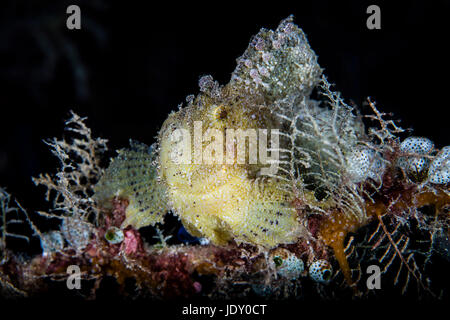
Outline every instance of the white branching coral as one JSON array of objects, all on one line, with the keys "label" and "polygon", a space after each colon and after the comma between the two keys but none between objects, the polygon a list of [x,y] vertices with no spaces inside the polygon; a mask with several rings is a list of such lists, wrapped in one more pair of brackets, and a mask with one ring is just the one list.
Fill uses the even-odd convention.
[{"label": "white branching coral", "polygon": [[[58,218],[62,220],[60,233],[70,246],[78,251],[86,246],[94,230],[94,225],[97,220],[98,210],[92,197],[94,184],[103,171],[100,165],[100,159],[99,155],[107,150],[106,144],[107,140],[92,137],[91,130],[84,122],[85,119],[72,112],[72,116],[66,123],[66,130],[74,134],[74,138],[70,141],[54,139],[46,142],[52,149],[52,153],[60,160],[61,167],[54,177],[48,174],[42,174],[37,178],[33,178],[34,184],[46,186],[46,201],[52,201],[53,208],[51,212],[38,211],[40,215],[50,218]],[[60,247],[59,237],[49,233],[43,240],[43,247],[51,251]],[[48,244],[54,244],[54,248],[48,248]]]},{"label": "white branching coral", "polygon": [[[4,273],[1,267],[9,262],[13,254],[8,248],[8,240],[13,239],[17,239],[28,244],[30,243],[30,236],[36,235],[41,236],[42,235],[29,218],[27,211],[23,208],[17,200],[13,200],[10,194],[4,189],[0,187],[0,269],[0,296],[22,297],[27,295],[27,293],[18,287],[12,280],[10,276]],[[13,227],[19,225],[21,232],[15,231]]]},{"label": "white branching coral", "polygon": [[0,242],[0,264],[4,262],[7,257],[6,250],[7,238],[17,238],[29,242],[29,237],[25,235],[10,231],[9,232],[9,227],[14,225],[21,224],[27,224],[28,214],[16,200],[12,203],[11,195],[4,189],[0,187],[0,235],[1,235]]},{"label": "white branching coral", "polygon": [[[288,146],[282,152],[285,156],[286,161],[281,162],[279,172],[282,174],[288,171],[286,189],[295,186],[312,190],[318,195],[318,191],[324,195],[318,197],[331,199],[334,203],[348,214],[362,221],[366,218],[362,195],[357,190],[356,181],[354,181],[355,168],[349,168],[348,164],[354,156],[355,150],[359,148],[359,144],[367,140],[362,121],[354,108],[345,103],[340,93],[331,91],[331,85],[323,75],[316,89],[322,95],[322,100],[315,100],[301,96],[292,96],[279,102],[275,106],[275,113],[285,125],[282,135]],[[380,162],[376,161],[375,166]]]},{"label": "white branching coral", "polygon": [[70,141],[60,140],[55,139],[44,142],[51,147],[52,152],[60,161],[61,168],[54,178],[47,174],[42,174],[37,178],[33,178],[33,182],[37,185],[43,185],[47,187],[46,196],[47,201],[50,201],[52,192],[54,192],[53,203],[53,207],[55,211],[59,211],[65,215],[87,219],[92,215],[96,215],[94,203],[91,197],[93,193],[93,186],[96,180],[102,174],[103,170],[100,165],[99,155],[107,150],[106,144],[107,140],[98,138],[93,138],[91,134],[91,129],[86,126],[84,122],[86,118],[82,118],[72,112],[72,118],[66,121],[66,130],[74,133],[79,136]]}]

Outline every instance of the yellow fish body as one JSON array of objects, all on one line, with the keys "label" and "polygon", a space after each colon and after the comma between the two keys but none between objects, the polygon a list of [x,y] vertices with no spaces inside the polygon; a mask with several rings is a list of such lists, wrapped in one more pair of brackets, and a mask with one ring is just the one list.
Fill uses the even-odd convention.
[{"label": "yellow fish body", "polygon": [[[256,133],[259,128],[274,129],[278,124],[269,110],[262,106],[256,106],[237,95],[230,97],[228,88],[223,88],[223,94],[227,97],[214,99],[204,96],[197,98],[195,103],[169,116],[162,127],[159,137],[160,145],[160,174],[162,182],[166,184],[172,209],[178,214],[187,230],[193,235],[206,237],[216,244],[223,244],[232,239],[238,242],[246,242],[271,247],[281,243],[294,242],[298,236],[299,225],[297,221],[297,215],[290,195],[280,188],[279,181],[275,178],[258,177],[259,170],[264,166],[260,163],[250,164],[248,154],[250,149],[246,148],[246,162],[242,164],[237,163],[237,145],[223,143],[223,156],[209,164],[201,163],[194,163],[194,151],[190,146],[185,150],[192,150],[189,164],[179,164],[171,158],[171,153],[180,146],[170,137],[174,130],[184,129],[190,136],[186,143],[192,143],[196,122],[202,122],[202,137],[209,130],[217,130],[226,141],[228,129],[241,130],[254,129]],[[211,140],[202,141],[202,152],[206,151]],[[231,154],[234,164],[225,164],[225,158]]]},{"label": "yellow fish body", "polygon": [[[303,32],[292,23],[292,17],[288,17],[275,31],[263,29],[256,35],[239,61],[228,85],[221,87],[207,76],[200,80],[201,93],[184,108],[170,114],[160,130],[157,147],[151,153],[142,149],[122,150],[96,187],[97,202],[101,204],[116,196],[130,199],[123,226],[131,225],[137,228],[161,222],[164,213],[171,211],[179,217],[187,230],[195,236],[208,238],[213,244],[223,244],[232,239],[271,248],[283,243],[291,243],[297,240],[304,227],[299,221],[294,203],[295,179],[289,179],[287,169],[282,170],[283,158],[273,159],[273,152],[287,150],[289,141],[285,139],[277,147],[266,141],[280,133],[290,132],[281,115],[275,111],[289,99],[291,107],[294,100],[300,102],[309,97],[314,87],[319,83],[322,70],[317,63],[317,57],[311,49]],[[272,164],[262,161],[261,142],[265,144],[265,150],[270,149]],[[253,135],[239,141],[238,132],[250,132],[258,136],[256,143]],[[286,110],[285,118],[290,115],[291,109]],[[267,168],[276,168],[274,173]],[[289,157],[295,157],[292,151]],[[230,136],[230,129],[235,135]]]}]

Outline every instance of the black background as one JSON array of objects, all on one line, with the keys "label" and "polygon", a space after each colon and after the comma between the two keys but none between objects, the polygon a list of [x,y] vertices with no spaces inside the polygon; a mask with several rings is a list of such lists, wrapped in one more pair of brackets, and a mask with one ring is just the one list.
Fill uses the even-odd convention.
[{"label": "black background", "polygon": [[[45,209],[43,190],[34,186],[30,178],[42,172],[56,173],[58,163],[42,140],[65,135],[63,121],[69,118],[69,109],[87,118],[94,135],[109,139],[110,152],[106,156],[113,156],[116,149],[127,146],[130,138],[151,144],[167,114],[184,101],[187,95],[198,93],[198,78],[209,73],[223,85],[228,82],[236,60],[245,50],[251,37],[263,27],[274,29],[283,18],[293,13],[296,22],[305,32],[329,79],[348,101],[352,101],[368,112],[363,103],[368,95],[376,100],[380,110],[393,113],[405,128],[414,128],[413,134],[431,138],[439,148],[448,143],[448,94],[447,81],[450,65],[447,45],[450,28],[448,24],[450,1],[390,1],[310,1],[237,3],[213,1],[200,4],[168,2],[132,1],[3,1],[0,6],[0,187],[6,187],[29,211]],[[381,7],[382,30],[366,29],[366,9],[372,3]],[[81,30],[66,30],[66,7],[77,3],[81,9]]]}]

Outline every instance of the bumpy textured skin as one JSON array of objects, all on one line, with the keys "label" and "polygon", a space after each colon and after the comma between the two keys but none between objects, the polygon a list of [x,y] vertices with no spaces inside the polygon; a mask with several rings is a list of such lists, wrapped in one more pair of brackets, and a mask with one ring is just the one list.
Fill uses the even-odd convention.
[{"label": "bumpy textured skin", "polygon": [[293,17],[291,16],[281,22],[276,31],[268,30],[263,28],[257,35],[253,37],[249,46],[245,52],[237,61],[237,66],[232,75],[230,85],[244,87],[250,94],[262,94],[267,101],[273,102],[292,95],[300,95],[306,97],[310,95],[313,89],[319,82],[322,74],[322,70],[317,62],[317,56],[310,47],[305,35],[302,30],[292,23]]}]

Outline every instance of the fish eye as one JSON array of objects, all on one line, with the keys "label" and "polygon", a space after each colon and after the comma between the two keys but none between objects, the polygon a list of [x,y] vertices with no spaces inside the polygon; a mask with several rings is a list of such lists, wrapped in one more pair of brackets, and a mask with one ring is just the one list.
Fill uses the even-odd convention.
[{"label": "fish eye", "polygon": [[274,262],[276,267],[278,267],[282,265],[283,261],[281,258],[282,257],[277,256],[276,255],[273,259]]}]

